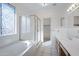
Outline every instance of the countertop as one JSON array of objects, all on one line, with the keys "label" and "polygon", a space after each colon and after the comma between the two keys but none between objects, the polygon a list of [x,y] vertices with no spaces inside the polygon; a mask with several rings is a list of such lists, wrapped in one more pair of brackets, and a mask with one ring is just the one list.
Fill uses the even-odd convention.
[{"label": "countertop", "polygon": [[[63,46],[69,53],[72,56],[79,56],[79,39],[75,37],[72,37],[71,39],[65,36],[63,36],[63,34],[59,34],[59,33],[57,33],[55,34],[56,37],[60,42]],[[72,40],[71,40],[72,39]]]}]

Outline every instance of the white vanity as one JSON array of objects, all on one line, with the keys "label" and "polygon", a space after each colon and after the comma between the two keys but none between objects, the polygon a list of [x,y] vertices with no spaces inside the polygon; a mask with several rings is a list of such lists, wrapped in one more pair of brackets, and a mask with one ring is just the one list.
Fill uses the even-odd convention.
[{"label": "white vanity", "polygon": [[74,36],[70,38],[66,36],[62,33],[57,33],[56,35],[55,33],[56,43],[56,47],[59,55],[64,56],[79,56],[79,45],[78,47],[79,43],[79,38],[78,37],[74,37]]}]

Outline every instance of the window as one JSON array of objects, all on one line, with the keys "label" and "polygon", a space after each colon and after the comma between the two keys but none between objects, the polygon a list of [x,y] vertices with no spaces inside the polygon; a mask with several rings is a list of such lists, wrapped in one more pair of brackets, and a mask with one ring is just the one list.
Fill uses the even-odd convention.
[{"label": "window", "polygon": [[27,17],[27,32],[30,32],[30,17]]},{"label": "window", "polygon": [[1,36],[10,35],[15,34],[15,10],[14,6],[11,5],[7,3],[4,3],[0,4],[0,19],[1,17],[0,22],[0,26],[1,24],[0,28],[0,32]]},{"label": "window", "polygon": [[2,17],[2,13],[1,15],[2,11],[1,7],[2,7],[0,3],[0,37],[2,32],[1,31],[2,26],[1,28],[2,24],[2,19],[1,21]]},{"label": "window", "polygon": [[30,17],[28,16],[22,16],[21,19],[21,33],[25,33],[30,32]]}]

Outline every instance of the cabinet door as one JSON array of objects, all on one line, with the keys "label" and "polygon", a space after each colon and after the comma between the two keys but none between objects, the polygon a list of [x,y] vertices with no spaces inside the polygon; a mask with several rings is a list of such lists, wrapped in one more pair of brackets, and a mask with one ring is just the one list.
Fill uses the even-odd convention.
[{"label": "cabinet door", "polygon": [[58,55],[60,55],[59,46],[59,42],[56,38],[56,47]]}]

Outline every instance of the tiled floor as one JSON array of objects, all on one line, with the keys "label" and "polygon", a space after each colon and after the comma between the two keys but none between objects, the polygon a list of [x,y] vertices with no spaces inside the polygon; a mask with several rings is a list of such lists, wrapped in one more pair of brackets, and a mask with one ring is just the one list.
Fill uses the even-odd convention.
[{"label": "tiled floor", "polygon": [[[57,52],[55,46],[53,45],[52,47],[51,41],[50,41],[43,43],[42,46],[39,47],[36,52],[35,56],[57,56]],[[53,42],[53,44],[54,44],[54,43]]]}]

